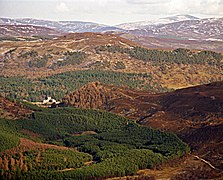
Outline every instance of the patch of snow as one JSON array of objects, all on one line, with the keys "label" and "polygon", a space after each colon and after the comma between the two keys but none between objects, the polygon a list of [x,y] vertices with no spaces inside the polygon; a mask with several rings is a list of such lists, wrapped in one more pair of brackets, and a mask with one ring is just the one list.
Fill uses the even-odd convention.
[{"label": "patch of snow", "polygon": [[208,41],[216,41],[223,42],[223,39],[217,39],[213,38],[209,38],[205,40]]},{"label": "patch of snow", "polygon": [[187,40],[194,41],[198,39],[190,38]]}]

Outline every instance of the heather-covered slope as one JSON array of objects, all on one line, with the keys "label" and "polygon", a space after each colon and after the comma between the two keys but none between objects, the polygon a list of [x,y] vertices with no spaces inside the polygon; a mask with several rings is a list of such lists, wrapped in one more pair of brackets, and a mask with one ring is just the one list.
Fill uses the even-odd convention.
[{"label": "heather-covered slope", "polygon": [[[167,124],[162,124],[163,129],[168,130],[172,130],[176,132],[184,132],[184,129],[205,125],[221,123],[223,108],[223,100],[221,95],[223,94],[222,82],[215,82],[210,84],[191,87],[189,88],[182,89],[167,93],[161,93],[155,94],[148,91],[135,91],[127,88],[105,85],[98,82],[96,83],[90,83],[85,86],[65,97],[63,100],[66,105],[71,105],[84,108],[96,108],[105,109],[109,111],[123,115],[136,120],[138,122],[144,124],[151,125],[155,122],[156,118],[168,122],[168,118],[171,121],[175,119],[176,124],[172,126]],[[91,104],[87,104],[88,101]]]},{"label": "heather-covered slope", "polygon": [[193,51],[185,49],[165,50],[155,50],[144,48],[137,44],[125,38],[112,34],[86,33],[75,33],[62,36],[57,38],[45,40],[39,40],[35,39],[32,41],[1,41],[0,58],[0,76],[23,76],[31,78],[45,77],[70,71],[83,70],[107,70],[115,72],[132,73],[146,73],[151,75],[153,86],[156,84],[162,84],[163,88],[171,88],[175,89],[222,80],[222,55],[218,53],[204,50],[205,51]]},{"label": "heather-covered slope", "polygon": [[[223,82],[216,82],[210,84],[192,87],[179,90],[168,93],[158,94],[151,94],[150,92],[129,90],[125,88],[119,89],[121,88],[90,84],[63,99],[66,105],[67,104],[85,108],[90,108],[84,103],[87,96],[88,101],[93,103],[95,108],[100,108],[132,119],[140,124],[160,129],[177,133],[178,135],[192,146],[195,154],[198,154],[214,163],[219,168],[223,168],[221,161],[221,158],[223,153],[221,148],[222,144],[221,140],[223,129],[222,130],[223,118],[223,101],[222,97],[223,91]],[[103,89],[103,95],[100,95],[100,89]],[[108,97],[106,92],[110,92]],[[118,91],[111,91],[111,89],[116,90]]]},{"label": "heather-covered slope", "polygon": [[63,102],[61,105],[69,106],[73,106],[83,108],[92,109],[100,109],[104,106],[107,106],[113,99],[117,99],[132,98],[137,94],[137,90],[135,94],[135,90],[131,90],[126,87],[128,90],[121,86],[107,85],[103,84],[99,82],[92,82],[71,93],[64,97],[62,101]]},{"label": "heather-covered slope", "polygon": [[0,116],[1,118],[14,119],[22,118],[22,117],[24,118],[27,114],[31,114],[32,111],[30,109],[26,108],[25,108],[20,104],[13,102],[9,100],[8,99],[1,96],[0,97]]}]

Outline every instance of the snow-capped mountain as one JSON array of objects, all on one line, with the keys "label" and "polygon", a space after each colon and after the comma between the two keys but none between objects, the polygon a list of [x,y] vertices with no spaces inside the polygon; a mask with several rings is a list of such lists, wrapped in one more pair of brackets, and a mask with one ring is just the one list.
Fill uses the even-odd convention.
[{"label": "snow-capped mountain", "polygon": [[176,22],[182,21],[193,20],[199,20],[199,18],[194,16],[188,15],[175,15],[177,16],[173,16],[162,18],[161,18],[157,21],[159,21],[159,24],[164,24]]},{"label": "snow-capped mountain", "polygon": [[116,27],[110,26],[105,25],[96,23],[89,22],[75,21],[55,21],[43,20],[28,18],[18,19],[4,18],[0,18],[0,24],[3,25],[28,25],[41,26],[55,29],[59,31],[66,32],[64,33],[71,32],[97,32],[116,31],[122,31],[122,29]]},{"label": "snow-capped mountain", "polygon": [[49,36],[47,37],[54,36],[58,36],[62,35],[62,33],[53,29],[45,27],[29,25],[0,25],[0,37],[3,36],[1,37],[8,36],[6,37],[15,36]]},{"label": "snow-capped mountain", "polygon": [[177,16],[172,16],[163,18],[155,19],[156,20],[143,21],[128,23],[121,24],[116,26],[116,27],[121,28],[127,30],[128,30],[145,29],[146,27],[151,26],[157,25],[166,24],[177,22],[183,21],[194,20],[198,20],[200,19],[194,16],[188,15],[175,15]]},{"label": "snow-capped mountain", "polygon": [[96,23],[89,22],[75,21],[54,21],[34,19],[29,18],[19,19],[4,18],[0,18],[0,25],[25,25],[38,26],[52,29],[63,33],[78,32],[95,32],[104,33],[108,32],[125,33],[132,34],[137,36],[165,38],[171,39],[186,40],[195,40],[218,41],[223,41],[223,18],[216,18],[200,19],[196,17],[188,15],[176,15],[178,16],[173,16],[159,19],[154,21],[143,21],[139,22],[122,24],[115,27]]},{"label": "snow-capped mountain", "polygon": [[176,38],[194,40],[208,40],[223,41],[223,18],[208,18],[210,19],[189,20],[172,23],[156,25],[152,25],[145,27],[143,28],[145,29],[140,29],[132,30],[131,33],[137,35],[144,36],[157,37],[172,38]]}]

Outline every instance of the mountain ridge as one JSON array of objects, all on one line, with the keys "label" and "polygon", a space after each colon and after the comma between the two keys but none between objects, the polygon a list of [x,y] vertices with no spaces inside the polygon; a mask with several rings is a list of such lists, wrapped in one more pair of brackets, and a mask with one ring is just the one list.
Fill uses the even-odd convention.
[{"label": "mountain ridge", "polygon": [[163,37],[178,38],[192,40],[211,40],[222,41],[222,37],[221,33],[223,30],[223,18],[213,18],[209,19],[205,19],[193,20],[174,22],[172,23],[148,26],[143,29],[138,29],[131,31],[131,33],[142,36]]},{"label": "mountain ridge", "polygon": [[[208,37],[205,31],[204,27],[209,26],[207,27],[215,28],[210,36],[209,38],[218,38],[222,39],[218,31],[222,32],[222,18],[204,18],[200,19],[194,16],[188,15],[177,15],[175,16],[165,17],[157,20],[147,21],[142,21],[129,23],[125,23],[118,25],[111,26],[92,22],[76,21],[57,21],[45,20],[30,18],[22,18],[18,19],[6,18],[0,18],[0,25],[32,25],[41,26],[54,29],[60,31],[64,33],[75,32],[97,32],[101,33],[110,32],[114,32],[127,33],[144,36],[152,36],[156,37],[165,36],[175,36],[183,38],[187,37],[184,31],[188,31],[187,26],[191,27],[188,32],[192,35],[189,39],[197,39],[194,37],[198,37],[203,39]],[[174,35],[172,31],[179,31],[178,27],[181,27],[183,30],[178,33]],[[164,33],[164,30],[169,32]],[[181,34],[184,32],[183,36]],[[196,30],[199,29],[199,31]]]},{"label": "mountain ridge", "polygon": [[178,15],[174,16],[170,16],[157,19],[145,21],[132,22],[128,23],[123,23],[115,26],[127,30],[143,29],[146,28],[148,26],[164,24],[167,24],[181,21],[192,20],[197,20],[201,19],[194,16],[188,15]]},{"label": "mountain ridge", "polygon": [[0,18],[0,24],[5,25],[34,25],[46,27],[54,29],[60,31],[64,33],[77,32],[97,32],[116,31],[121,31],[123,30],[114,26],[110,26],[92,22],[76,21],[58,21],[46,20],[30,18],[22,18],[18,19],[8,18]]},{"label": "mountain ridge", "polygon": [[17,37],[22,36],[26,37],[30,36],[46,36],[50,37],[61,36],[62,34],[61,32],[47,27],[32,25],[0,25],[0,37]]},{"label": "mountain ridge", "polygon": [[[45,28],[51,28],[51,31],[58,31],[63,34],[74,32],[80,33],[85,32],[107,33],[114,34],[121,36],[147,47],[151,48],[172,49],[180,47],[185,48],[201,50],[213,50],[219,52],[223,52],[222,43],[223,45],[223,38],[222,34],[223,30],[223,18],[203,18],[199,19],[196,17],[188,15],[178,15],[174,16],[161,18],[157,22],[147,21],[127,23],[127,28],[116,25],[112,26],[90,22],[74,21],[57,21],[43,20],[28,18],[15,19],[9,18],[0,18],[0,25],[12,25],[16,26],[23,25],[41,26]],[[22,36],[29,36],[33,33],[21,33],[17,32],[12,32],[11,35]],[[6,30],[10,32],[10,29],[1,31],[5,32]]]}]

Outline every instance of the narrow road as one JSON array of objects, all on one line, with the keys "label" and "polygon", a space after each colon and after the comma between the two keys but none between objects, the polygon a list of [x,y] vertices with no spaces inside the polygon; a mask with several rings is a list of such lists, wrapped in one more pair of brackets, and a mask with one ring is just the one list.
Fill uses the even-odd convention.
[{"label": "narrow road", "polygon": [[222,171],[214,166],[209,162],[203,159],[196,155],[193,155],[194,157],[200,160],[208,165],[213,169],[223,172],[223,171]]}]

